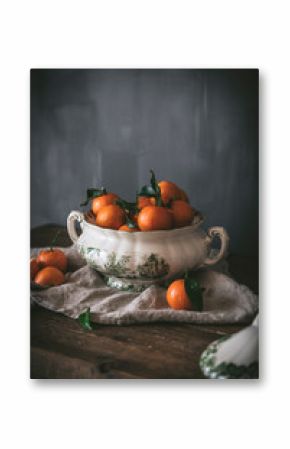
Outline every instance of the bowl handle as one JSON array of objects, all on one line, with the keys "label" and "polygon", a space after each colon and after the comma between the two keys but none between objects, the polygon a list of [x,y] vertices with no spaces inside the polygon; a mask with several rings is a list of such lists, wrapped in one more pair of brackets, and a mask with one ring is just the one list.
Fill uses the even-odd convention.
[{"label": "bowl handle", "polygon": [[212,227],[208,229],[208,232],[206,238],[206,239],[209,249],[211,245],[214,237],[218,236],[221,242],[220,251],[219,249],[218,253],[213,256],[209,256],[204,260],[203,265],[203,266],[208,265],[213,265],[215,264],[224,257],[227,253],[228,248],[229,244],[229,237],[227,231],[222,227],[221,227],[215,226],[217,227]]},{"label": "bowl handle", "polygon": [[84,215],[82,212],[78,211],[71,211],[67,219],[67,229],[69,236],[73,242],[75,244],[79,237],[76,231],[75,224],[77,220],[80,224],[82,223],[84,219]]}]

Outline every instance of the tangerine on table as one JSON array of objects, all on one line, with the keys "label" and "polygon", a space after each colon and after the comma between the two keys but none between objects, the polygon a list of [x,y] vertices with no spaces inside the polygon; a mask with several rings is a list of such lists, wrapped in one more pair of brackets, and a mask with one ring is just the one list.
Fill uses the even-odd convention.
[{"label": "tangerine on table", "polygon": [[113,229],[118,230],[125,222],[125,214],[121,207],[117,205],[113,204],[108,204],[110,205],[103,206],[99,211],[96,218],[96,225],[101,227]]},{"label": "tangerine on table", "polygon": [[58,269],[58,268],[50,266],[49,266],[40,270],[36,275],[34,279],[35,283],[44,287],[49,286],[54,286],[58,285],[63,284],[65,279],[64,276],[63,272]]},{"label": "tangerine on table", "polygon": [[97,216],[98,213],[102,207],[112,204],[116,203],[115,202],[119,197],[119,196],[113,193],[107,193],[103,195],[98,197],[93,198],[91,206],[91,208],[95,216]]},{"label": "tangerine on table", "polygon": [[56,249],[50,248],[52,249],[44,250],[40,251],[36,260],[37,260],[38,265],[42,268],[49,266],[52,266],[57,268],[63,272],[65,273],[67,269],[67,265],[68,263],[67,258],[63,252],[62,250]]},{"label": "tangerine on table", "polygon": [[173,215],[174,227],[178,228],[190,225],[191,224],[194,217],[195,213],[194,209],[186,202],[182,200],[174,200],[176,201],[172,201],[170,209],[171,210]]},{"label": "tangerine on table", "polygon": [[176,310],[192,310],[192,305],[190,299],[187,294],[185,290],[184,281],[184,279],[179,279],[174,281],[173,281],[170,285],[167,290],[166,297],[168,304],[170,307]]},{"label": "tangerine on table", "polygon": [[119,231],[133,232],[139,232],[140,230],[136,227],[132,228],[130,227],[126,224],[125,224],[121,226],[120,225]]},{"label": "tangerine on table", "polygon": [[35,276],[40,269],[39,264],[37,262],[36,258],[31,258],[30,261],[30,276],[31,280],[33,280]]},{"label": "tangerine on table", "polygon": [[140,212],[138,216],[138,225],[141,231],[165,230],[172,229],[173,225],[173,216],[171,212],[167,208],[159,206],[145,206]]}]

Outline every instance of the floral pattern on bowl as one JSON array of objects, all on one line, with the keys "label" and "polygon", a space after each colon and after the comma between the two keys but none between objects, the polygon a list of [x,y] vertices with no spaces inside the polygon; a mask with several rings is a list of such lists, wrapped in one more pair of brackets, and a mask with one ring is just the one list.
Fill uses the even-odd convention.
[{"label": "floral pattern on bowl", "polygon": [[[226,230],[221,227],[211,227],[206,234],[200,227],[202,221],[199,216],[187,227],[163,231],[139,232],[131,233],[109,229],[99,227],[87,221],[82,213],[77,211],[73,211],[68,215],[67,226],[69,235],[79,252],[90,266],[102,274],[110,286],[125,290],[140,291],[150,285],[158,284],[188,270],[214,264],[224,257],[227,251],[229,239]],[[220,249],[214,257],[211,253],[211,242],[216,235],[220,238],[221,244]],[[81,235],[77,234],[75,227],[76,222],[80,223]]]}]

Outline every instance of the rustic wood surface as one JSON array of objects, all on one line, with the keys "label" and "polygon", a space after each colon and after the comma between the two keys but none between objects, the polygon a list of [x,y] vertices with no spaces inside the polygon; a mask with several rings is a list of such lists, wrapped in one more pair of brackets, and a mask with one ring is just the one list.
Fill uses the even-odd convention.
[{"label": "rustic wood surface", "polygon": [[[199,368],[199,357],[208,344],[223,335],[235,332],[243,327],[239,325],[218,326],[164,323],[143,324],[124,326],[96,325],[92,331],[84,331],[76,321],[34,305],[31,309],[31,378],[36,379],[147,379],[179,379],[186,378],[199,379],[204,377]],[[258,286],[258,263],[249,258],[231,255],[229,258],[230,270],[237,280],[249,286],[253,291],[257,292]],[[60,230],[58,246],[69,246],[71,242],[65,229],[58,226],[49,225],[36,228],[31,233],[31,247],[39,247],[49,245],[56,231]]]}]

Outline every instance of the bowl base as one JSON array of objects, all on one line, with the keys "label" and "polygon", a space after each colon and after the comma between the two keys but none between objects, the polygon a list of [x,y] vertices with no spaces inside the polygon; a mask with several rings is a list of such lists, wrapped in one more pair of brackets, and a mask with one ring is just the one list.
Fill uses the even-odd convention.
[{"label": "bowl base", "polygon": [[106,276],[105,274],[104,278],[107,285],[114,288],[118,289],[118,290],[134,292],[141,292],[152,285],[157,285],[157,283],[152,280],[142,280],[126,278],[120,278],[113,276]]}]

